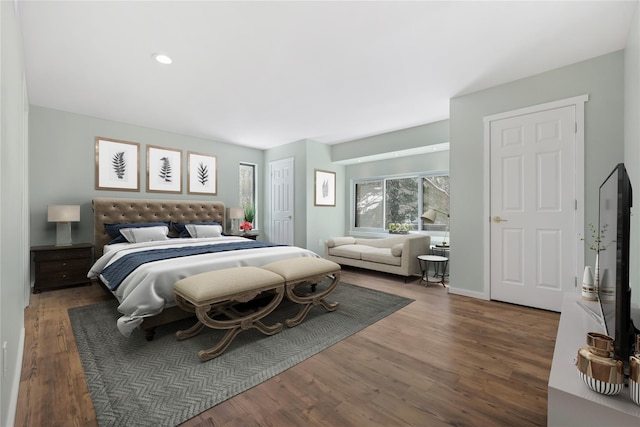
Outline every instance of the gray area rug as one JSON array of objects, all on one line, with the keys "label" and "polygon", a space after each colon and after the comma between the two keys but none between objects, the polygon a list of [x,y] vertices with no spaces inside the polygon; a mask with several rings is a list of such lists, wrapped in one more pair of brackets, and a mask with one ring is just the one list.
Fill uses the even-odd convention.
[{"label": "gray area rug", "polygon": [[[175,426],[229,398],[261,383],[372,324],[412,302],[406,298],[352,285],[341,283],[326,300],[339,302],[340,306],[335,312],[327,312],[321,307],[314,307],[301,325],[290,329],[285,326],[281,333],[268,337],[253,329],[241,332],[222,356],[207,362],[200,362],[197,357],[197,351],[211,347],[224,332],[207,329],[194,338],[177,342],[174,331],[192,326],[193,320],[181,321],[157,329],[154,340],[147,343],[141,331],[136,330],[129,339],[124,337],[116,329],[117,301],[70,309],[69,316],[90,392],[100,426]],[[263,321],[268,325],[292,317],[300,309],[285,299],[282,304]]]}]

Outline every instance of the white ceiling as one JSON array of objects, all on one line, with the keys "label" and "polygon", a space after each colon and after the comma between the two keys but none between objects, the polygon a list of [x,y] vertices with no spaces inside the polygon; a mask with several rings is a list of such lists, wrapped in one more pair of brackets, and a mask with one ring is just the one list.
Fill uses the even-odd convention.
[{"label": "white ceiling", "polygon": [[[265,149],[307,138],[332,144],[428,123],[448,118],[450,98],[615,51],[624,48],[636,1],[499,1],[330,2],[98,1],[18,1],[18,10],[23,31],[28,93],[31,104],[214,140]],[[160,65],[151,59],[155,52],[166,52],[174,59],[173,65]]]}]

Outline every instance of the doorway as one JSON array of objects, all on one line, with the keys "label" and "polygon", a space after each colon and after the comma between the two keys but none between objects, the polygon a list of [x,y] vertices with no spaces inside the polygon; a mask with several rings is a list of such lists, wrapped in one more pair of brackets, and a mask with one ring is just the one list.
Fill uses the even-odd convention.
[{"label": "doorway", "polygon": [[289,158],[280,160],[269,162],[271,198],[270,242],[287,245],[293,246],[294,242],[294,222],[293,218],[294,210],[294,158]]},{"label": "doorway", "polygon": [[509,112],[485,118],[485,140],[487,152],[489,188],[487,224],[489,264],[486,270],[489,277],[485,282],[491,299],[560,312],[564,292],[575,290],[583,256],[578,256],[579,236],[583,229],[584,157],[584,106],[586,96]]}]

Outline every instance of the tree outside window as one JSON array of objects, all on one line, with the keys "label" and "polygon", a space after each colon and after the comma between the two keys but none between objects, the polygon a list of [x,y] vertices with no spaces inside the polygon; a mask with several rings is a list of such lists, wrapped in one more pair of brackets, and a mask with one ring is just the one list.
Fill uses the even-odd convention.
[{"label": "tree outside window", "polygon": [[254,228],[257,226],[257,216],[256,183],[256,165],[247,163],[240,163],[239,168],[239,198],[241,207],[246,210],[252,206],[254,214],[253,222]]},{"label": "tree outside window", "polygon": [[394,179],[387,179],[385,191],[385,225],[388,229],[388,223],[410,223],[410,230],[418,230],[418,177]]},{"label": "tree outside window", "polygon": [[383,201],[383,181],[375,181],[373,182],[365,182],[356,184],[356,196],[355,227],[372,228],[379,228],[383,223],[384,218]]}]

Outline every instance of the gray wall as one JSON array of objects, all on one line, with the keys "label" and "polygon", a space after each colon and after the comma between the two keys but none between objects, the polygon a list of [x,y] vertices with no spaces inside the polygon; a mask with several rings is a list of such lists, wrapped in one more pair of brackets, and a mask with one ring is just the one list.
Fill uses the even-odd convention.
[{"label": "gray wall", "polygon": [[449,142],[449,119],[405,129],[350,141],[339,144],[333,145],[331,149],[331,157],[332,161],[336,162],[354,159],[378,154],[427,146],[437,144]]},{"label": "gray wall", "polygon": [[[639,307],[640,305],[640,217],[638,213],[640,208],[640,3],[638,1],[628,36],[624,59],[625,67],[625,130],[624,161],[632,182],[633,192],[633,203],[635,215],[632,216],[632,228],[630,266],[630,284],[632,288],[632,298]],[[636,323],[637,328],[640,324]]]},{"label": "gray wall", "polygon": [[[265,200],[271,200],[271,192],[269,186],[269,162],[290,158],[294,158],[294,245],[307,248],[322,256],[324,251],[323,246],[326,239],[332,236],[341,235],[344,231],[344,204],[342,203],[344,191],[344,166],[332,162],[330,146],[316,141],[308,140],[303,140],[284,145],[265,151],[264,180],[264,188]],[[319,169],[336,172],[336,207],[325,207],[314,206],[314,169]],[[265,233],[268,238],[270,234],[270,214],[266,211],[265,218]]]},{"label": "gray wall", "polygon": [[[489,197],[488,190],[483,187],[484,168],[483,155],[483,117],[490,115],[589,93],[589,100],[585,106],[585,224],[597,222],[599,185],[617,163],[623,161],[624,153],[624,104],[624,51],[613,53],[485,90],[451,99],[450,106],[450,139],[451,155],[450,166],[451,188],[451,241],[456,250],[451,252],[451,287],[466,294],[483,293],[484,266],[483,261],[484,246],[483,235],[484,220],[483,213],[484,201]],[[593,254],[587,261],[593,263]]]},{"label": "gray wall", "polygon": [[0,373],[0,425],[5,426],[13,425],[19,382],[20,366],[22,362],[24,329],[23,309],[28,298],[29,282],[29,259],[27,211],[28,207],[28,172],[27,153],[28,149],[27,134],[28,120],[26,108],[28,104],[23,87],[24,62],[20,29],[13,2],[4,1],[0,3],[0,65],[0,91],[1,95],[0,114],[0,271],[0,342],[6,343],[6,355],[0,350],[0,366],[6,367],[6,374]]},{"label": "gray wall", "polygon": [[[31,215],[31,245],[50,244],[55,243],[55,224],[47,222],[47,204],[81,204],[81,222],[72,224],[72,238],[74,242],[93,242],[93,221],[91,199],[98,197],[205,200],[221,200],[229,207],[239,207],[239,162],[258,163],[258,174],[263,163],[264,152],[260,150],[190,137],[137,126],[39,107],[32,106],[30,117],[30,138],[31,142],[29,158]],[[133,192],[95,190],[95,140],[96,136],[140,143],[140,192]],[[146,145],[151,145],[182,150],[182,194],[146,193]],[[217,155],[218,174],[217,196],[187,195],[187,151]],[[263,226],[262,218],[258,217],[258,230]]]},{"label": "gray wall", "polygon": [[[307,145],[308,154],[306,167],[307,221],[307,235],[306,247],[320,255],[324,255],[324,242],[331,237],[342,234],[345,228],[344,213],[349,208],[345,201],[345,166],[331,162],[331,147],[325,144],[308,140]],[[315,206],[315,174],[314,169],[319,169],[336,173],[336,206]]]}]

